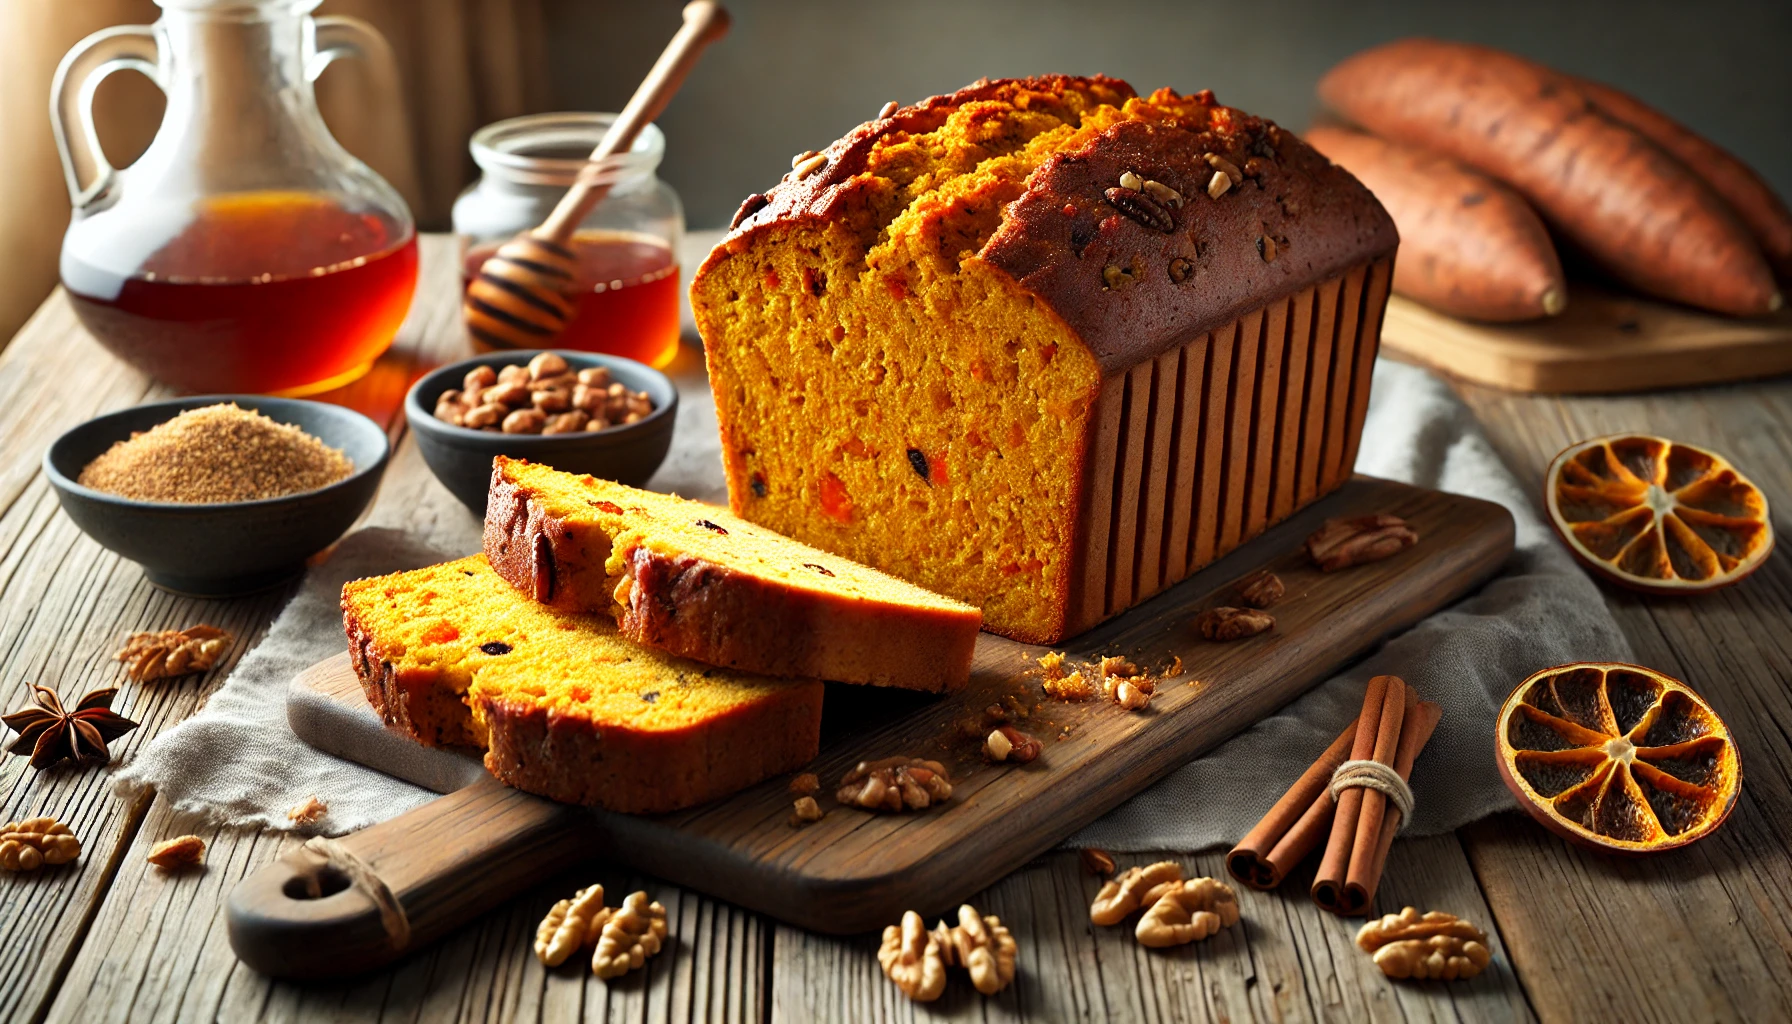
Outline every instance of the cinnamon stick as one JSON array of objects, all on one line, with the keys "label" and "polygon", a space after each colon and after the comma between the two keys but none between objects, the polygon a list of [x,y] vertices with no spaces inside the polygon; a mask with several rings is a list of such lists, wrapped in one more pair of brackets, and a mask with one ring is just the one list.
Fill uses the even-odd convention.
[{"label": "cinnamon stick", "polygon": [[[1371,848],[1378,836],[1386,798],[1379,793],[1361,788],[1347,788],[1338,795],[1331,831],[1322,861],[1311,890],[1312,898],[1323,908],[1343,913],[1342,891],[1360,832],[1366,832],[1365,849]],[[1376,676],[1370,681],[1352,750],[1351,760],[1377,759],[1391,766],[1397,748],[1400,729],[1404,716],[1407,688],[1403,680],[1393,676]],[[1371,796],[1380,798],[1367,829],[1364,815]]]},{"label": "cinnamon stick", "polygon": [[1349,754],[1358,727],[1355,718],[1230,852],[1225,860],[1230,874],[1240,883],[1263,891],[1277,888],[1290,868],[1299,863],[1318,843],[1330,823],[1333,804],[1326,791],[1333,773]]},{"label": "cinnamon stick", "polygon": [[[1385,867],[1389,850],[1401,823],[1400,810],[1393,806],[1383,821],[1377,841],[1367,862],[1360,865],[1353,861],[1345,886],[1344,903],[1354,913],[1365,913],[1371,905]],[[1422,700],[1407,714],[1394,766],[1401,779],[1410,781],[1412,765],[1433,733],[1441,717],[1440,705]]]}]

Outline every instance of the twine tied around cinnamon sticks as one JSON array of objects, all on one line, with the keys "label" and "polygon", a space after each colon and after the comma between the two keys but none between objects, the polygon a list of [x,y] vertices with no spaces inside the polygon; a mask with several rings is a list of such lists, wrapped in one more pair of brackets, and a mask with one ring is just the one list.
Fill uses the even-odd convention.
[{"label": "twine tied around cinnamon sticks", "polygon": [[1365,914],[1372,902],[1396,831],[1411,816],[1412,798],[1408,784],[1413,762],[1432,734],[1442,713],[1437,704],[1419,700],[1417,692],[1395,676],[1377,676],[1369,681],[1361,712],[1226,858],[1228,872],[1242,884],[1265,891],[1279,886],[1288,872],[1325,839],[1325,851],[1310,893],[1317,905],[1346,917]]}]

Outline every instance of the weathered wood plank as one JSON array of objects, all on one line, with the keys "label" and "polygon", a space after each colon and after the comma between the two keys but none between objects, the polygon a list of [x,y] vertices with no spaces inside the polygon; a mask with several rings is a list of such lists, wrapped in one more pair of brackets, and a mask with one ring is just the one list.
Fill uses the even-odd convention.
[{"label": "weathered wood plank", "polygon": [[[296,1021],[323,1018],[362,1021],[758,1021],[762,1015],[762,964],[769,931],[755,917],[736,908],[601,865],[551,879],[478,922],[384,970],[336,984],[291,984],[272,981],[238,964],[228,944],[222,908],[227,893],[242,877],[298,843],[273,834],[214,829],[157,803],[123,857],[115,884],[47,1018],[52,1021],[95,1022],[211,1020]],[[673,942],[643,970],[608,984],[593,977],[582,960],[551,971],[542,967],[530,951],[536,925],[553,901],[594,880],[620,895],[643,887],[667,906]],[[205,870],[169,875],[143,860],[153,842],[188,832],[203,835],[209,843]]]},{"label": "weathered wood plank", "polygon": [[1663,434],[1724,452],[1758,483],[1768,496],[1783,543],[1762,570],[1735,588],[1687,599],[1645,597],[1607,586],[1603,592],[1640,661],[1682,678],[1708,698],[1731,727],[1743,759],[1745,782],[1736,810],[1722,829],[1694,846],[1655,858],[1622,861],[1575,848],[1515,814],[1464,829],[1462,839],[1534,1002],[1544,1020],[1619,1019],[1642,1021],[1788,1019],[1792,1014],[1792,747],[1792,551],[1783,544],[1792,523],[1792,385],[1784,380],[1645,396],[1563,399],[1527,397],[1463,386],[1461,390],[1520,479],[1541,481],[1544,468],[1561,448],[1586,437],[1627,430]]},{"label": "weathered wood plank", "polygon": [[[1006,878],[973,900],[981,912],[995,914],[1013,931],[1020,947],[1016,983],[993,998],[979,996],[962,972],[952,972],[943,998],[925,1006],[910,1003],[882,974],[876,959],[877,935],[838,940],[779,925],[772,960],[771,1021],[1038,1020],[1216,1021],[1419,1020],[1508,1021],[1530,1019],[1530,1012],[1495,934],[1493,967],[1475,981],[1448,986],[1390,982],[1352,942],[1360,921],[1345,921],[1320,910],[1305,896],[1311,868],[1274,893],[1240,890],[1242,922],[1201,943],[1165,950],[1146,949],[1132,937],[1132,921],[1112,928],[1094,927],[1087,912],[1100,881],[1082,871],[1076,854],[1054,852]],[[1486,925],[1492,920],[1454,836],[1396,843],[1377,911],[1397,910],[1405,901],[1451,911]],[[1224,877],[1221,852],[1196,855],[1131,855],[1120,858],[1123,867],[1160,858],[1178,860],[1189,874]]]}]

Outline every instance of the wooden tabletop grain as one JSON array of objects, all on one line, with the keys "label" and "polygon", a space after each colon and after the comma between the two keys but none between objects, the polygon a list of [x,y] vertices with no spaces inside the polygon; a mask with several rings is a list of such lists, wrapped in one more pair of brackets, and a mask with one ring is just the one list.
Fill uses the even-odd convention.
[{"label": "wooden tabletop grain", "polygon": [[[1500,815],[1445,836],[1396,842],[1377,910],[1412,904],[1469,916],[1494,931],[1495,965],[1472,983],[1391,984],[1350,943],[1355,929],[1296,896],[1241,891],[1244,923],[1202,943],[1167,951],[1142,949],[1123,929],[1092,929],[1086,908],[1097,886],[1070,854],[1047,854],[975,899],[1012,928],[1021,946],[1017,984],[990,1000],[957,983],[932,1006],[911,1006],[878,971],[874,936],[843,940],[803,932],[703,896],[598,863],[541,887],[395,966],[343,984],[275,984],[236,962],[225,936],[222,904],[233,883],[295,842],[279,834],[212,829],[153,796],[119,797],[105,771],[31,770],[22,757],[0,759],[6,819],[53,813],[83,837],[84,855],[67,868],[0,876],[0,1018],[25,1021],[270,1020],[536,1021],[1203,1020],[1774,1020],[1792,1016],[1792,551],[1785,545],[1743,585],[1690,601],[1602,591],[1641,661],[1692,682],[1732,725],[1747,777],[1736,812],[1713,838],[1657,859],[1620,860],[1572,848],[1519,815]],[[99,548],[62,515],[38,463],[58,432],[98,413],[165,396],[163,390],[88,339],[57,292],[0,355],[0,691],[19,696],[28,680],[74,695],[123,679],[111,655],[126,632],[212,622],[245,637],[228,662],[201,676],[126,687],[116,707],[143,726],[112,745],[121,760],[197,709],[279,610],[287,590],[226,602],[181,598],[151,588],[136,566]],[[1533,398],[1464,387],[1459,390],[1519,477],[1538,481],[1550,456],[1574,440],[1621,430],[1660,432],[1722,451],[1753,475],[1777,510],[1792,508],[1792,381],[1786,379],[1630,397]],[[674,944],[645,970],[608,985],[582,972],[545,972],[528,950],[536,922],[553,900],[594,879],[620,892],[647,885],[668,907]],[[392,354],[335,399],[388,417],[421,368],[462,356],[452,242],[426,238],[420,294]],[[368,522],[436,535],[465,529],[465,512],[429,474],[412,443],[402,440]],[[154,842],[194,830],[210,842],[205,871],[166,877],[143,859]],[[1197,874],[1223,875],[1218,851],[1175,857]],[[699,360],[685,360],[686,396],[705,396]]]}]

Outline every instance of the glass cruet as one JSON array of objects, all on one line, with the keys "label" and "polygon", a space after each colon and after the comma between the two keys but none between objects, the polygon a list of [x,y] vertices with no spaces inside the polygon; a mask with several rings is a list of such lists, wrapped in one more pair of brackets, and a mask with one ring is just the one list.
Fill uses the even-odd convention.
[{"label": "glass cruet", "polygon": [[[106,28],[82,41],[62,59],[52,86],[52,121],[74,209],[60,255],[60,277],[82,322],[111,352],[177,389],[192,392],[312,393],[354,380],[389,346],[412,301],[417,269],[416,233],[411,214],[394,188],[336,143],[317,109],[312,82],[333,59],[365,55],[396,81],[387,43],[366,23],[346,17],[310,17],[321,0],[158,0],[164,12],[155,25]],[[99,144],[90,104],[103,77],[127,68],[148,75],[168,97],[162,123],[146,152],[126,169],[111,168]]]}]

